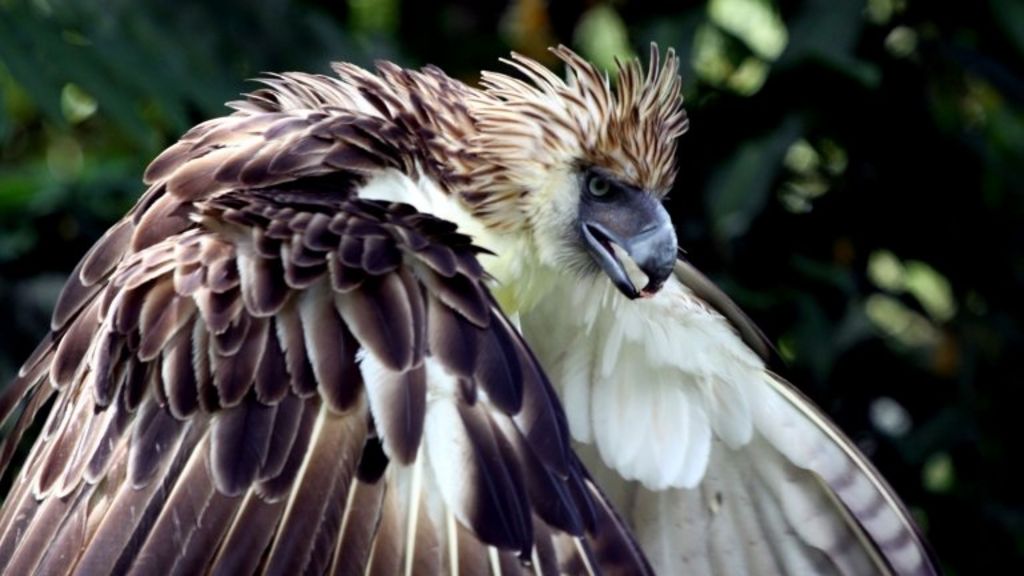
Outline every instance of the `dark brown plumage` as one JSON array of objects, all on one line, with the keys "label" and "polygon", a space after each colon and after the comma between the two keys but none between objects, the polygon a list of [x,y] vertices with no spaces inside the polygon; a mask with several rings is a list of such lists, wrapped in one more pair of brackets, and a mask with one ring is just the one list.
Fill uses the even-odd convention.
[{"label": "dark brown plumage", "polygon": [[[359,199],[353,192],[372,174],[393,167],[411,175],[422,166],[443,185],[458,179],[435,158],[437,122],[452,130],[470,120],[459,106],[433,112],[416,90],[437,94],[450,83],[436,68],[414,75],[385,64],[381,80],[361,73],[359,90],[382,114],[373,117],[331,107],[331,80],[300,75],[273,77],[232,116],[199,125],[153,162],[145,175],[150,187],[133,210],[91,248],[59,297],[49,335],[0,400],[0,418],[12,428],[4,441],[0,469],[6,468],[40,408],[52,399],[48,420],[23,463],[0,512],[0,563],[5,574],[196,573],[426,573],[459,567],[464,574],[500,566],[510,572],[618,567],[634,573],[648,570],[645,560],[571,452],[565,416],[535,359],[489,294],[476,248],[454,226],[399,204]],[[325,110],[291,110],[277,99],[323,91]]]}]

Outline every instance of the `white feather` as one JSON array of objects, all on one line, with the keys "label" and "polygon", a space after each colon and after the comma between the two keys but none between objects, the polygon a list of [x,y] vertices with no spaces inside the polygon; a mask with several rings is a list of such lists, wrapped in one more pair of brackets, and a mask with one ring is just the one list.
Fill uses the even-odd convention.
[{"label": "white feather", "polygon": [[711,437],[711,429],[705,412],[690,402],[689,432],[685,449],[686,454],[684,457],[685,465],[675,482],[671,485],[685,488],[691,488],[697,485],[702,479],[707,469],[712,446]]},{"label": "white feather", "polygon": [[565,405],[572,406],[572,410],[565,410],[572,435],[578,441],[592,443],[591,412],[590,392],[593,370],[591,359],[593,344],[580,334],[564,351],[564,360],[560,362],[560,370],[556,373],[551,374],[551,378],[562,384],[562,400]]},{"label": "white feather", "polygon": [[[868,539],[878,544],[899,574],[929,574],[917,537],[899,539],[912,529],[895,498],[845,439],[806,402],[768,372],[762,361],[741,339],[726,319],[673,278],[654,298],[635,301],[624,299],[603,276],[591,280],[555,283],[535,308],[520,312],[522,330],[561,393],[573,437],[595,448],[577,447],[600,484],[630,519],[641,543],[658,573],[721,574],[877,574],[884,564]],[[850,512],[862,522],[866,534],[854,527]]]},{"label": "white feather", "polygon": [[[672,279],[656,297],[638,302],[627,301],[602,277],[574,283],[567,282],[553,287],[535,309],[521,312],[522,331],[550,373],[563,376],[554,382],[562,393],[573,437],[580,441],[594,441],[606,463],[625,477],[640,480],[647,488],[692,487],[702,477],[710,447],[711,428],[732,447],[748,442],[753,431],[749,388],[757,382],[764,366],[719,316],[691,297],[687,289]],[[688,433],[667,440],[670,428],[676,435],[683,426]],[[686,402],[671,401],[682,396]]]},{"label": "white feather", "polygon": [[[442,392],[428,394],[428,399],[424,434],[425,446],[424,454],[429,463],[433,476],[433,483],[438,489],[448,509],[454,511],[457,519],[465,525],[470,525],[470,519],[463,517],[461,513],[466,507],[458,505],[464,498],[466,491],[472,489],[471,480],[465,472],[473,467],[474,454],[472,445],[458,412],[454,398],[451,394]],[[442,371],[438,368],[431,376]],[[454,386],[454,378],[448,378]],[[448,387],[443,385],[439,389]]]}]

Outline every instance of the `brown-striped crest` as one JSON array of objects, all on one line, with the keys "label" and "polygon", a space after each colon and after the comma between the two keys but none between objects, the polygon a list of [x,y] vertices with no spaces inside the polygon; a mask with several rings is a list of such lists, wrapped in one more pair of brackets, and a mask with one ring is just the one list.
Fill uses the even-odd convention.
[{"label": "brown-striped crest", "polygon": [[500,73],[484,72],[482,81],[486,94],[471,101],[480,132],[474,147],[487,168],[476,180],[477,187],[488,191],[482,202],[491,203],[523,193],[544,190],[553,173],[562,173],[580,166],[597,166],[624,183],[661,195],[666,193],[674,181],[676,139],[687,130],[688,122],[684,108],[676,53],[670,48],[661,59],[657,46],[652,44],[649,64],[645,72],[639,60],[623,63],[617,61],[618,79],[614,87],[608,75],[564,46],[551,49],[568,67],[566,79],[562,79],[536,61],[517,54],[504,61],[526,77],[521,79]]}]

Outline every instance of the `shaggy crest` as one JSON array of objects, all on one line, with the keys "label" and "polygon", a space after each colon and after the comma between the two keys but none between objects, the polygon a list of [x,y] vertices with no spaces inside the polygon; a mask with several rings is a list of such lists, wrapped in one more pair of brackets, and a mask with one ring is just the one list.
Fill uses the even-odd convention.
[{"label": "shaggy crest", "polygon": [[[569,67],[565,81],[536,61],[517,54],[503,61],[522,73],[523,79],[496,72],[482,72],[482,89],[466,85],[431,65],[419,71],[403,69],[389,62],[378,62],[374,72],[346,63],[335,64],[336,78],[291,72],[262,78],[265,87],[232,104],[237,115],[207,123],[206,128],[268,113],[309,114],[334,128],[319,127],[296,135],[315,141],[299,147],[293,140],[280,139],[280,150],[303,152],[316,148],[315,137],[327,135],[343,140],[346,148],[374,154],[377,162],[399,166],[405,172],[422,170],[447,192],[456,194],[476,217],[491,227],[510,228],[524,221],[517,216],[546,201],[533,193],[547,189],[552,177],[580,166],[598,166],[618,179],[661,196],[667,192],[674,180],[676,140],[689,126],[682,102],[677,56],[670,48],[662,59],[654,43],[646,72],[638,60],[618,64],[618,79],[614,89],[608,76],[563,45],[551,51]],[[312,157],[298,162],[317,166],[318,159]],[[247,163],[251,156],[239,152]]]},{"label": "shaggy crest", "polygon": [[568,65],[567,79],[563,80],[536,61],[517,54],[504,61],[525,76],[525,80],[494,72],[483,72],[482,81],[486,95],[475,99],[472,107],[480,132],[474,151],[500,169],[490,169],[477,180],[480,188],[488,191],[489,201],[499,200],[495,196],[520,193],[524,186],[537,188],[553,169],[578,164],[598,166],[631,184],[658,194],[666,193],[674,181],[676,138],[686,131],[689,122],[683,108],[677,55],[670,48],[661,62],[657,45],[652,43],[650,61],[645,73],[638,59],[624,64],[617,60],[618,80],[614,90],[607,75],[566,47],[561,45],[551,51]]}]

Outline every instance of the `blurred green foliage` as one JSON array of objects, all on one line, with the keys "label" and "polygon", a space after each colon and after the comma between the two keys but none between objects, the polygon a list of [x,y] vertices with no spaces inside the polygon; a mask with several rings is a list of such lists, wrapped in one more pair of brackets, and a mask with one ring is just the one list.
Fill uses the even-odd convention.
[{"label": "blurred green foliage", "polygon": [[363,63],[382,57],[407,65],[434,63],[470,83],[511,49],[551,62],[543,48],[562,41],[604,65],[617,55],[645,54],[650,40],[680,51],[692,128],[680,145],[680,176],[669,203],[690,259],[711,274],[774,336],[785,365],[778,368],[824,407],[873,459],[915,511],[950,574],[990,573],[1023,563],[1024,505],[1019,468],[1024,344],[1024,4],[1016,0],[958,3],[899,0],[713,0],[658,5],[635,1],[460,0],[438,3],[389,0],[224,2],[0,0],[0,301],[0,376],[6,380],[45,330],[50,308],[64,277],[84,251],[140,194],[140,174],[149,159],[195,122],[224,113],[223,102],[254,86],[245,80],[265,71],[327,71],[331,59]]}]

